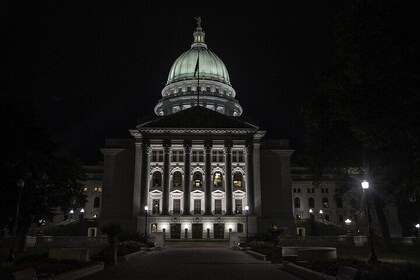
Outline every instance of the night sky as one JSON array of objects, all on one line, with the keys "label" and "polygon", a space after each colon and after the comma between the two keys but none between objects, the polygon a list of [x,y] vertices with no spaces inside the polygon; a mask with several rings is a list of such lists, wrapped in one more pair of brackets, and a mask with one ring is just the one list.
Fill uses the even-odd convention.
[{"label": "night sky", "polygon": [[160,97],[171,66],[178,56],[190,48],[196,23],[194,17],[201,16],[208,47],[223,60],[229,72],[232,84],[237,93],[237,98],[244,109],[243,116],[257,120],[261,129],[269,131],[267,137],[289,138],[294,149],[301,150],[303,146],[303,123],[300,115],[300,107],[304,99],[314,93],[318,73],[331,62],[333,54],[333,32],[335,1],[255,1],[249,5],[209,1],[156,1],[2,1],[0,19],[3,74],[1,91],[7,94],[36,96],[49,126],[54,130],[56,140],[71,154],[81,159],[87,164],[102,160],[99,148],[103,146],[105,138],[130,138],[128,130],[134,128],[138,121],[147,116],[154,116],[153,110]]}]

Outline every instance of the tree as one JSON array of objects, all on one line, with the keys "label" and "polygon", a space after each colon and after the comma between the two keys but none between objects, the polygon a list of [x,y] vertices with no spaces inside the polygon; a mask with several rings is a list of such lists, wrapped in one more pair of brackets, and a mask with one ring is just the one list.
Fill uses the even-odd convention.
[{"label": "tree", "polygon": [[30,97],[21,98],[8,95],[0,95],[2,131],[2,144],[0,148],[0,168],[2,176],[0,177],[1,191],[0,202],[2,206],[0,214],[0,228],[10,227],[14,222],[18,195],[17,180],[22,179],[25,183],[22,192],[18,222],[18,231],[25,234],[32,223],[36,223],[40,220],[50,220],[58,207],[64,211],[84,205],[86,199],[82,189],[85,176],[81,163],[64,154],[52,139],[51,134],[44,124],[37,103]]},{"label": "tree", "polygon": [[401,221],[409,213],[418,213],[419,208],[420,132],[420,106],[419,83],[420,79],[419,56],[419,35],[415,27],[418,9],[416,1],[376,0],[347,0],[338,12],[334,32],[336,54],[335,52],[333,64],[320,75],[319,86],[316,93],[304,106],[303,113],[306,125],[306,146],[310,164],[319,175],[329,168],[339,174],[347,176],[345,167],[356,166],[368,168],[376,212],[387,247],[391,248],[389,231],[383,208],[389,196],[398,202]]}]

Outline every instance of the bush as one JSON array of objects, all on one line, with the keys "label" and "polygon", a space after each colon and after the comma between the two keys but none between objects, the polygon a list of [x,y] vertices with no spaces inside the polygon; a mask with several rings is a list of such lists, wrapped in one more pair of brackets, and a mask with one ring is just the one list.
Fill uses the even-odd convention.
[{"label": "bush", "polygon": [[146,247],[146,244],[137,241],[131,240],[130,241],[126,241],[122,242],[119,244],[119,248],[127,248],[132,249],[136,251],[138,251],[142,248],[140,247]]},{"label": "bush", "polygon": [[378,263],[380,264],[373,265],[371,270],[368,272],[362,272],[361,280],[396,280],[400,279],[409,280],[414,280],[419,278],[420,272],[420,266],[414,265],[410,263],[399,263],[401,264],[393,263]]},{"label": "bush", "polygon": [[131,241],[135,241],[140,242],[146,244],[148,239],[147,235],[141,232],[129,231],[122,231],[118,236],[118,240],[121,242]]},{"label": "bush", "polygon": [[102,227],[102,232],[108,235],[108,241],[111,245],[112,246],[115,242],[118,236],[121,232],[121,225],[119,224],[113,223],[109,223],[111,224],[107,224]]}]

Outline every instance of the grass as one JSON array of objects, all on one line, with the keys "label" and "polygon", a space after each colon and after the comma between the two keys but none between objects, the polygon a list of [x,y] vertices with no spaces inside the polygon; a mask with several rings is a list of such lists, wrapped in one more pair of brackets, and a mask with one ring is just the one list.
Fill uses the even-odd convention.
[{"label": "grass", "polygon": [[[375,248],[375,253],[380,261],[396,263],[404,263],[409,262],[416,265],[420,265],[420,248],[412,246],[406,246],[402,247],[397,247],[391,252],[386,251],[383,247]],[[337,247],[337,254],[338,258],[354,258],[362,260],[367,260],[370,255],[370,247]]]}]

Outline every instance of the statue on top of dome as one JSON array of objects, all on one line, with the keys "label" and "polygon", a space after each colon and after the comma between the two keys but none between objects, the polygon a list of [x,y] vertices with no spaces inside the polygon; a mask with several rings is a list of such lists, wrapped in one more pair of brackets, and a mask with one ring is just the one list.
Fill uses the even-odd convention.
[{"label": "statue on top of dome", "polygon": [[197,17],[195,17],[195,18],[197,22],[197,28],[201,28],[201,16]]}]

